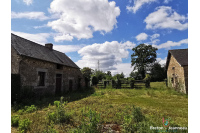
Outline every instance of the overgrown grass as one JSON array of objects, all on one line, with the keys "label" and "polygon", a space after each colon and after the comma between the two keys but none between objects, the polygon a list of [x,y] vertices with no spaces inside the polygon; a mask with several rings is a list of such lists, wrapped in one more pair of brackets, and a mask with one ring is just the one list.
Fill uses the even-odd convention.
[{"label": "overgrown grass", "polygon": [[[148,121],[146,122],[142,121],[139,126],[142,128],[146,125],[154,126],[163,127],[162,118],[169,118],[171,123],[177,126],[188,127],[188,100],[187,95],[179,93],[170,88],[166,87],[164,82],[154,82],[150,84],[151,88],[133,89],[112,89],[110,86],[105,89],[91,89],[81,92],[74,92],[63,96],[62,101],[66,104],[62,105],[62,109],[65,113],[63,114],[70,114],[69,121],[63,123],[55,121],[50,122],[48,118],[48,114],[56,111],[60,104],[60,97],[50,98],[45,98],[38,101],[33,102],[14,106],[19,106],[17,111],[16,107],[12,107],[12,116],[19,115],[20,120],[27,119],[31,121],[29,132],[46,132],[48,131],[64,133],[65,132],[72,132],[79,129],[79,127],[83,126],[83,118],[87,117],[90,110],[91,110],[97,114],[101,114],[101,124],[116,124],[121,125],[122,129],[125,121],[126,116],[128,122],[128,116],[132,115],[135,106],[140,108],[140,111]],[[34,104],[37,109],[37,113],[35,110],[31,113],[23,113],[18,110],[23,110],[25,106],[29,106]],[[12,132],[18,132],[18,127],[12,127]],[[56,102],[54,106],[54,101],[59,101]],[[137,129],[139,131],[143,129]]]}]

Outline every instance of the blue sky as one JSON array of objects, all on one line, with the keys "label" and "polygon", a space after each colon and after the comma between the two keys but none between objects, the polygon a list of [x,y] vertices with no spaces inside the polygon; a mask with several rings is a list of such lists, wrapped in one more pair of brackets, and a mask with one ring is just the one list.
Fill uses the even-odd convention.
[{"label": "blue sky", "polygon": [[107,0],[86,0],[88,1],[74,0],[49,0],[42,1],[40,0],[11,0],[11,32],[15,34],[43,45],[46,43],[54,43],[54,49],[65,53],[80,67],[90,67],[96,70],[98,59],[100,63],[100,69],[104,71],[110,70],[113,74],[124,72],[127,77],[133,68],[131,68],[131,60],[132,48],[142,43],[148,44],[158,48],[157,55],[157,60],[162,64],[166,62],[167,53],[169,49],[181,49],[188,48],[188,0]]}]

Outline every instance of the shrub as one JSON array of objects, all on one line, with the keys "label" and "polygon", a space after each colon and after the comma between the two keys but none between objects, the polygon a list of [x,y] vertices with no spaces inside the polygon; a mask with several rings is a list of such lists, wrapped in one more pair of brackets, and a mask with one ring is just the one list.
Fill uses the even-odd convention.
[{"label": "shrub", "polygon": [[51,124],[47,126],[47,128],[41,133],[58,133],[58,131],[52,127],[54,126],[53,123],[49,123]]},{"label": "shrub", "polygon": [[54,101],[54,105],[56,105],[56,108],[54,112],[49,112],[47,116],[47,117],[49,120],[49,122],[54,121],[52,122],[59,123],[69,123],[71,118],[72,118],[71,115],[72,114],[66,113],[65,109],[64,111],[64,106],[62,105],[64,105],[68,102],[63,102],[63,100],[61,97],[61,102],[59,101]]},{"label": "shrub", "polygon": [[[133,110],[134,109],[131,115],[128,115],[124,116],[124,119],[122,127],[123,127],[123,131],[126,133],[130,133],[140,131],[138,132],[143,132],[144,128],[141,127],[144,126],[147,121],[145,119],[144,115],[142,113],[140,108],[138,107],[133,106]],[[149,125],[148,129],[150,127]]]},{"label": "shrub", "polygon": [[15,116],[11,116],[11,126],[16,127],[18,126],[19,122],[19,116],[17,115],[13,115]]},{"label": "shrub", "polygon": [[60,103],[61,105],[60,101],[54,101],[54,105],[57,107],[60,107]]},{"label": "shrub", "polygon": [[38,109],[34,106],[36,105],[32,105],[30,106],[25,106],[25,112],[30,113],[31,113],[37,110]]},{"label": "shrub", "polygon": [[33,122],[28,119],[22,119],[24,120],[20,120],[19,123],[19,131],[22,133],[26,133],[30,128],[31,123]]},{"label": "shrub", "polygon": [[25,110],[21,109],[17,111],[18,113],[18,114],[22,115],[24,111]]},{"label": "shrub", "polygon": [[98,83],[98,78],[95,76],[93,76],[92,79],[92,85],[97,85]]},{"label": "shrub", "polygon": [[73,131],[75,133],[100,133],[101,131],[100,121],[101,117],[100,119],[100,114],[99,114],[94,111],[93,111],[90,109],[88,113],[85,115],[87,116],[89,120],[87,122],[83,117],[83,121],[82,123],[78,128]]}]

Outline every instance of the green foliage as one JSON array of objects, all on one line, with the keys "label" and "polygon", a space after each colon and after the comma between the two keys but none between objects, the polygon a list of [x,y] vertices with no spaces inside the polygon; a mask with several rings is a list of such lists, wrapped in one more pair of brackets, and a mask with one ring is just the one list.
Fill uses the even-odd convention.
[{"label": "green foliage", "polygon": [[60,103],[61,105],[60,101],[54,101],[54,105],[57,107],[60,107]]},{"label": "green foliage", "polygon": [[24,120],[20,120],[19,123],[19,131],[22,133],[26,133],[30,128],[31,123],[33,122],[28,119],[22,119]]},{"label": "green foliage", "polygon": [[141,74],[143,80],[144,76],[145,78],[146,68],[150,66],[150,64],[154,63],[156,60],[156,56],[157,58],[156,51],[159,50],[151,45],[141,44],[137,46],[132,49],[133,50],[133,54],[131,56],[131,60],[132,64],[130,65],[134,66],[134,70],[138,69],[137,70],[140,75]]},{"label": "green foliage", "polygon": [[100,114],[99,114],[94,111],[93,111],[90,109],[88,113],[87,112],[86,116],[88,120],[84,119],[84,116],[82,119],[82,123],[78,128],[73,131],[73,133],[100,133],[101,129],[100,118],[101,120]]},{"label": "green foliage", "polygon": [[123,79],[124,77],[123,71],[121,74],[117,74],[112,77],[116,80],[117,79],[120,80],[118,79]]},{"label": "green foliage", "polygon": [[150,131],[150,126],[152,126],[155,124],[146,119],[144,115],[142,113],[140,108],[138,107],[133,106],[134,111],[133,109],[132,114],[133,115],[128,115],[124,116],[124,119],[122,127],[123,127],[122,131],[125,133],[137,133],[135,132],[144,133],[152,133],[155,131],[151,130]]},{"label": "green foliage", "polygon": [[30,106],[25,106],[25,112],[27,113],[31,113],[37,110],[38,109],[34,106],[36,105],[32,105]]},{"label": "green foliage", "polygon": [[66,103],[67,102],[63,102],[63,98],[61,96],[61,101],[54,101],[54,104],[56,107],[55,111],[51,112],[48,113],[47,117],[50,123],[52,121],[55,123],[69,123],[71,118],[72,118],[71,115],[72,114],[67,113],[64,108],[64,106]]},{"label": "green foliage", "polygon": [[93,76],[92,79],[92,85],[97,85],[98,83],[98,78],[95,76]]},{"label": "green foliage", "polygon": [[152,82],[159,81],[163,81],[167,76],[167,74],[165,73],[167,73],[165,69],[165,67],[163,67],[157,62],[153,64],[153,67],[152,65],[150,72],[151,70],[151,80]]},{"label": "green foliage", "polygon": [[86,86],[87,86],[91,78],[91,76],[94,71],[94,70],[88,67],[85,67],[82,69],[81,70],[82,73],[85,78]]},{"label": "green foliage", "polygon": [[42,133],[57,133],[59,132],[55,129],[54,128],[53,122],[51,122],[50,125],[47,126],[47,130],[46,128]]},{"label": "green foliage", "polygon": [[99,80],[105,79],[106,77],[105,78],[106,74],[102,71],[98,70],[95,70],[92,76],[94,76]]},{"label": "green foliage", "polygon": [[18,126],[19,122],[19,115],[13,115],[15,116],[11,116],[11,126],[16,127]]}]

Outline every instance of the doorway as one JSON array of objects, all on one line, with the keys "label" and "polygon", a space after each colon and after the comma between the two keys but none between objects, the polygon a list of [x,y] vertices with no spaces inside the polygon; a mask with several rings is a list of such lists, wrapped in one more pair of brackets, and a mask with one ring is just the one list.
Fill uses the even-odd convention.
[{"label": "doorway", "polygon": [[55,91],[56,95],[60,95],[61,94],[62,80],[62,74],[56,74],[56,93]]}]

